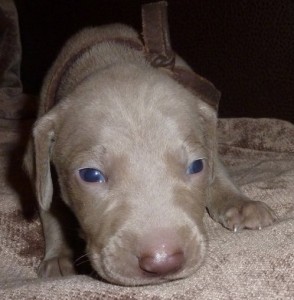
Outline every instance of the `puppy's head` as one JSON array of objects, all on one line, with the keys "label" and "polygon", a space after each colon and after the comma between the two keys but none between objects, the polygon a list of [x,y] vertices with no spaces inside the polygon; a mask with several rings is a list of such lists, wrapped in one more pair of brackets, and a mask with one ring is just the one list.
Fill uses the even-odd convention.
[{"label": "puppy's head", "polygon": [[43,209],[49,209],[52,195],[52,185],[50,175],[50,160],[55,164],[63,199],[72,209],[79,221],[87,243],[87,249],[93,267],[102,277],[111,282],[124,285],[136,285],[156,283],[185,277],[193,273],[200,265],[204,257],[206,241],[202,221],[210,182],[213,175],[214,135],[216,119],[215,113],[212,109],[168,77],[151,68],[128,66],[111,68],[90,77],[37,122],[34,132],[36,175],[36,188],[39,201]]}]

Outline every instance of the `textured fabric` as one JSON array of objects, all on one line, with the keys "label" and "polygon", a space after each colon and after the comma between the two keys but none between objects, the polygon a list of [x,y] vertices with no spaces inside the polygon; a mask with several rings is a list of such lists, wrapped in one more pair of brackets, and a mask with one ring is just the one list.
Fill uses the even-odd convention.
[{"label": "textured fabric", "polygon": [[[21,143],[20,132],[26,133],[30,123],[0,120],[0,271],[0,299],[143,299],[217,299],[294,299],[294,138],[294,125],[283,121],[264,119],[224,119],[219,122],[219,143],[221,155],[244,192],[254,199],[265,201],[273,208],[279,219],[274,225],[259,231],[245,231],[238,233],[232,233],[213,221],[206,214],[205,219],[209,242],[209,249],[206,260],[203,265],[195,275],[186,279],[155,286],[135,287],[120,287],[96,280],[84,275],[59,278],[43,279],[37,278],[36,271],[42,257],[44,246],[39,218],[35,217],[29,221],[28,207],[33,208],[32,197],[28,192],[28,184],[20,174],[22,148],[15,145]],[[27,208],[24,218],[21,208]]]}]

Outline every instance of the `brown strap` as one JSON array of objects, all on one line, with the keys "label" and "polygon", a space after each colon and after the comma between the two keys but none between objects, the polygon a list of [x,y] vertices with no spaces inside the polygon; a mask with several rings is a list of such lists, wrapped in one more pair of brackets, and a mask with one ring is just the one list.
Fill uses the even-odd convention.
[{"label": "brown strap", "polygon": [[172,49],[169,35],[167,15],[167,1],[160,1],[158,2],[150,3],[142,5],[142,16],[143,38],[145,46],[146,55],[152,66],[160,68],[185,87],[189,89],[202,100],[217,110],[220,97],[220,93],[211,82],[197,74],[188,68],[185,68],[175,65],[175,54]]},{"label": "brown strap", "polygon": [[167,1],[162,1],[158,2],[145,4],[142,7],[142,16],[143,38],[148,58],[152,66],[157,67],[163,67],[173,69],[175,62],[175,55],[171,47],[168,27],[167,14]]},{"label": "brown strap", "polygon": [[217,88],[209,81],[203,77],[194,72],[190,70],[179,67],[175,67],[171,76],[173,78],[185,87],[189,89],[197,96],[203,101],[208,104],[212,107],[218,112],[218,107],[221,94]]}]

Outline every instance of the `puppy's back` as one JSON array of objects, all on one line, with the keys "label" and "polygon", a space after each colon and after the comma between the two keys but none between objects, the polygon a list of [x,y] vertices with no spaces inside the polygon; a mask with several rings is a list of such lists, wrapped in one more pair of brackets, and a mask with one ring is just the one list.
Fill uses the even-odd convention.
[{"label": "puppy's back", "polygon": [[67,41],[45,78],[41,93],[41,99],[39,111],[39,117],[41,116],[64,97],[65,97],[81,82],[90,75],[99,70],[107,67],[115,63],[131,62],[137,64],[146,64],[146,60],[143,54],[143,46],[136,31],[130,27],[120,24],[114,24],[99,27],[87,28],[79,32]]}]

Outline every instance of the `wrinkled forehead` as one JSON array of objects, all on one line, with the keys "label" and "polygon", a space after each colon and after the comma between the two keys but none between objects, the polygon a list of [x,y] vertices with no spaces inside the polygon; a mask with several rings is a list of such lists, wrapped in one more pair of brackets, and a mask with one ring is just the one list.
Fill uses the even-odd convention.
[{"label": "wrinkled forehead", "polygon": [[74,150],[84,151],[97,145],[101,145],[110,152],[117,153],[127,152],[130,153],[146,148],[150,152],[155,151],[159,154],[167,149],[174,151],[184,146],[195,148],[204,146],[204,136],[199,123],[188,115],[178,115],[174,112],[167,112],[159,110],[147,111],[140,112],[123,110],[122,108],[115,110],[102,111],[94,107],[81,107],[76,115],[68,113],[60,127],[58,135],[64,151],[71,152]]}]

